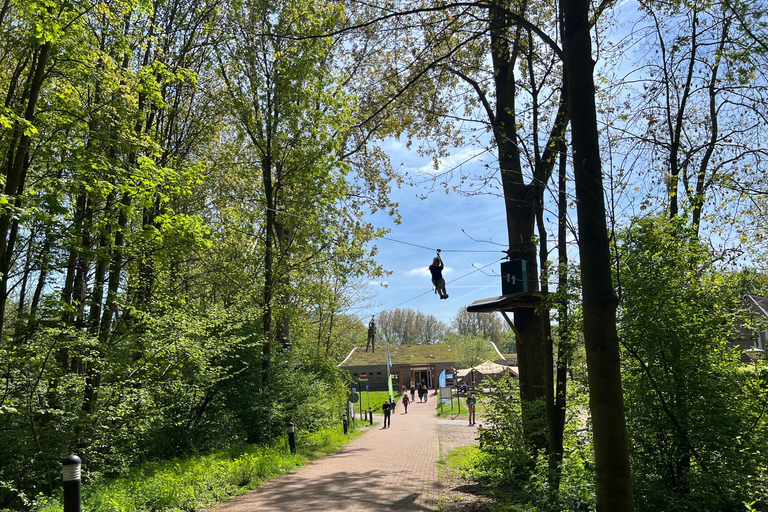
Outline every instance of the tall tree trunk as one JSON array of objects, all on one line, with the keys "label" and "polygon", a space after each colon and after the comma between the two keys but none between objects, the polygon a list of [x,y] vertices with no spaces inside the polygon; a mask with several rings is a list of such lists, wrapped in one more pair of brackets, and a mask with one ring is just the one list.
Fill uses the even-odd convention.
[{"label": "tall tree trunk", "polygon": [[264,276],[263,306],[264,310],[262,319],[265,338],[262,350],[262,381],[266,386],[270,381],[270,373],[272,342],[274,336],[273,329],[273,305],[275,277],[274,272],[274,263],[276,212],[274,203],[271,160],[267,156],[262,163],[262,171],[264,191],[267,203],[266,214],[265,239]]},{"label": "tall tree trunk", "polygon": [[571,117],[573,153],[582,274],[583,318],[594,441],[597,501],[597,510],[603,512],[630,512],[634,510],[632,487],[620,370],[619,345],[616,324],[617,301],[613,289],[596,115],[592,52],[588,0],[570,0],[563,2],[564,37],[563,46]]},{"label": "tall tree trunk", "polygon": [[558,436],[555,440],[555,448],[559,450],[559,461],[562,461],[563,445],[566,411],[567,375],[570,364],[571,350],[570,330],[568,319],[568,294],[569,290],[568,279],[567,228],[567,199],[566,188],[567,180],[566,171],[567,167],[566,156],[567,147],[563,140],[559,146],[561,151],[559,161],[558,235],[558,290],[559,294],[558,307],[558,319],[559,333],[555,393],[555,430]]},{"label": "tall tree trunk", "polygon": [[51,270],[51,265],[49,261],[51,248],[52,247],[54,234],[50,232],[46,232],[44,242],[38,258],[41,263],[35,289],[31,300],[27,326],[26,327],[27,332],[31,332],[35,330],[37,325],[37,312],[41,299],[43,290],[47,281],[48,276]]},{"label": "tall tree trunk", "polygon": [[[548,453],[550,468],[555,476],[559,471],[559,462],[562,456],[562,432],[558,430],[555,397],[555,386],[551,370],[554,366],[553,341],[549,307],[539,309],[546,356],[545,371],[546,410],[548,437]],[[546,305],[549,301],[549,270],[547,266],[548,245],[546,228],[544,224],[544,187],[539,187],[536,194],[536,216],[540,242],[539,253],[539,258],[541,273],[540,279],[542,295],[542,302]],[[550,490],[555,491],[559,485],[559,478],[555,477],[551,482]]]},{"label": "tall tree trunk", "polygon": [[123,253],[125,242],[125,231],[127,230],[128,218],[127,213],[131,206],[132,200],[130,193],[125,193],[122,197],[120,203],[118,218],[114,239],[107,283],[107,294],[100,324],[100,332],[99,337],[100,341],[106,341],[111,333],[112,325],[117,313],[117,298],[120,286],[120,280],[123,263]]}]

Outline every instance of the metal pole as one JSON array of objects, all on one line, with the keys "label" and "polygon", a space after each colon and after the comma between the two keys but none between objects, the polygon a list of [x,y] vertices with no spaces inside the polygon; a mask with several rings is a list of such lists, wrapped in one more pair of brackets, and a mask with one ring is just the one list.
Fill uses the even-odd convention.
[{"label": "metal pole", "polygon": [[368,411],[369,421],[369,425],[371,425],[373,424],[372,413],[372,409],[369,405]]},{"label": "metal pole", "polygon": [[343,432],[344,434],[348,434],[348,419],[346,411],[344,414],[343,412]]},{"label": "metal pole", "polygon": [[81,459],[75,455],[70,455],[62,461],[63,481],[63,498],[64,512],[81,512]]},{"label": "metal pole", "polygon": [[291,454],[296,454],[295,428],[294,423],[290,422],[287,425],[287,431],[290,450]]}]

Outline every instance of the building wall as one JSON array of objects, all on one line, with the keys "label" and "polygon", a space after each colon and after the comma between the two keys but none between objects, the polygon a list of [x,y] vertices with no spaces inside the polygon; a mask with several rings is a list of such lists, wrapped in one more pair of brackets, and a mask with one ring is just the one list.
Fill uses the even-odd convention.
[{"label": "building wall", "polygon": [[[410,387],[411,384],[415,384],[413,377],[417,370],[422,372],[431,371],[431,382],[430,389],[437,389],[439,384],[439,375],[444,370],[451,374],[451,368],[455,367],[455,363],[451,362],[431,363],[397,364],[393,365],[391,372],[395,377],[393,381],[393,387],[396,391],[402,386]],[[386,380],[386,365],[359,365],[357,366],[344,366],[343,368],[349,371],[351,378],[354,383],[354,387],[358,387],[358,380],[360,389],[364,390],[367,384],[370,391],[386,391],[388,388]],[[365,373],[367,380],[360,380],[360,375]]]}]

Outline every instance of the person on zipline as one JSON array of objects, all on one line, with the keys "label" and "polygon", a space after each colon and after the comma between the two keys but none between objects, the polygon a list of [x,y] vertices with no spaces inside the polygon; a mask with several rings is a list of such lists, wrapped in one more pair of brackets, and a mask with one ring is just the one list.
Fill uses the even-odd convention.
[{"label": "person on zipline", "polygon": [[447,299],[449,296],[446,291],[444,278],[442,276],[442,270],[444,269],[444,265],[440,255],[440,251],[438,248],[436,257],[434,257],[432,265],[428,266],[432,277],[432,282],[435,287],[435,292],[439,294],[440,299]]}]

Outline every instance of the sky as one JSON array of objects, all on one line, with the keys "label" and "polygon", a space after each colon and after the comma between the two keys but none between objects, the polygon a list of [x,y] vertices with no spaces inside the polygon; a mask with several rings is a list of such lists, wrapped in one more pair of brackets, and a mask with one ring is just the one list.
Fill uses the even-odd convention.
[{"label": "sky", "polygon": [[[365,323],[374,315],[394,308],[418,310],[448,324],[460,309],[479,299],[501,295],[500,263],[507,245],[506,224],[503,199],[492,195],[479,195],[468,197],[451,192],[447,195],[442,187],[437,187],[422,200],[427,188],[404,185],[401,189],[393,189],[392,196],[400,205],[401,222],[398,226],[386,214],[378,213],[370,217],[375,225],[391,229],[385,238],[376,241],[378,252],[376,259],[391,274],[378,281],[369,283],[371,291],[377,295],[357,313]],[[403,164],[403,170],[428,172],[432,162],[396,141],[389,141],[387,149],[394,165]],[[437,248],[442,250],[441,254],[445,267],[443,273],[449,298],[442,300],[434,293],[428,269]],[[454,161],[463,162],[468,156],[460,150],[444,164],[450,168]],[[478,166],[483,164],[475,161],[466,165]]]},{"label": "sky", "polygon": [[[503,198],[491,195],[464,196],[451,192],[447,196],[439,185],[424,199],[419,198],[427,191],[425,187],[406,187],[392,191],[392,198],[399,203],[402,223],[398,225],[381,212],[368,218],[377,226],[391,229],[384,239],[379,239],[375,244],[378,249],[377,261],[391,273],[379,282],[370,282],[370,289],[376,296],[367,304],[361,304],[357,313],[365,324],[375,315],[385,310],[411,308],[449,324],[458,311],[476,300],[501,295],[500,263],[507,245],[506,223]],[[416,174],[433,172],[431,161],[406,148],[404,143],[390,139],[383,148],[389,153],[394,166],[402,165],[401,171]],[[490,152],[473,159],[473,148],[458,148],[442,163],[441,170],[457,167],[464,170],[481,169],[487,162],[492,170],[498,167],[498,162]],[[446,267],[443,273],[449,298],[443,301],[434,293],[428,270],[436,248],[442,249],[442,257]],[[626,0],[615,6],[621,21],[627,22],[636,11],[635,2]],[[572,234],[569,238],[569,254],[575,260],[579,259]],[[616,26],[618,33],[611,36],[617,38],[627,34]],[[479,242],[489,240],[505,246]],[[550,250],[555,246],[550,240]],[[408,243],[429,248],[415,247]]]}]

